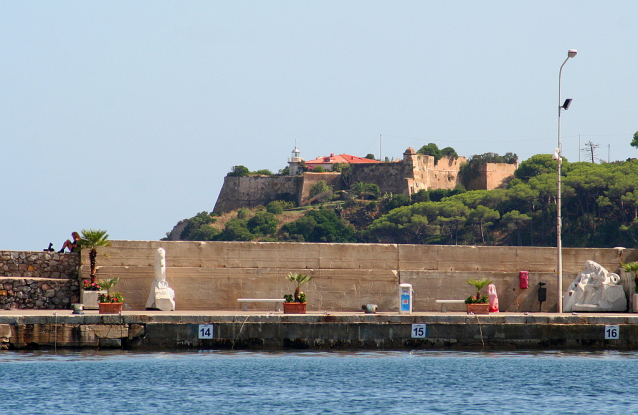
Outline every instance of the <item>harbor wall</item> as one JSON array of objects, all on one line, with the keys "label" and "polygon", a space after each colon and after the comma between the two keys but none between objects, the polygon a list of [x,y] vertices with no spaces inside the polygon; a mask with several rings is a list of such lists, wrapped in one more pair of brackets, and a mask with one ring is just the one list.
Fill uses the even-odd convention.
[{"label": "harbor wall", "polygon": [[[307,294],[309,311],[360,311],[363,304],[377,304],[380,311],[398,311],[398,284],[411,283],[414,291],[414,312],[439,311],[436,299],[463,299],[475,293],[473,287],[464,282],[470,278],[489,278],[497,287],[501,311],[518,312],[539,311],[538,288],[541,281],[547,283],[547,301],[542,304],[542,311],[556,311],[556,248],[370,244],[233,242],[112,241],[112,246],[98,249],[98,278],[120,277],[121,281],[116,289],[124,294],[126,306],[133,310],[144,310],[154,276],[154,253],[160,246],[166,250],[167,280],[175,292],[177,310],[240,310],[242,305],[237,302],[237,298],[280,298],[294,291],[295,286],[284,278],[290,272],[310,274],[314,278],[301,288]],[[619,263],[638,260],[638,250],[624,250],[621,257],[617,249],[602,249],[563,248],[563,293],[584,266],[586,260],[594,260],[612,272],[618,272]],[[80,277],[85,278],[89,275],[88,252],[83,252]],[[529,271],[529,289],[519,288],[519,271]],[[274,310],[274,305],[266,303],[249,303],[249,310]],[[633,293],[633,280],[622,274],[626,295]],[[447,306],[450,311],[463,311],[464,305]]]},{"label": "harbor wall", "polygon": [[[457,315],[385,315],[377,314],[323,315],[200,315],[172,314],[102,315],[94,314],[80,315],[0,316],[0,349],[111,348],[133,350],[224,349],[283,350],[289,349],[342,350],[363,349],[394,350],[432,349],[439,350],[523,349],[638,350],[638,316],[629,314],[621,315],[549,315],[545,313],[510,315],[469,316]],[[419,325],[421,330],[415,330],[415,325]]]}]

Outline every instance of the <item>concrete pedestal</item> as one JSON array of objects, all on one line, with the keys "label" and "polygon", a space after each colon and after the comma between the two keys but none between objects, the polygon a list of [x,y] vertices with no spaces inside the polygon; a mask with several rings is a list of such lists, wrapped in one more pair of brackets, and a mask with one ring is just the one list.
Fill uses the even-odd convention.
[{"label": "concrete pedestal", "polygon": [[106,290],[97,291],[85,290],[80,290],[80,303],[84,304],[84,310],[99,310],[99,294],[107,294]]}]

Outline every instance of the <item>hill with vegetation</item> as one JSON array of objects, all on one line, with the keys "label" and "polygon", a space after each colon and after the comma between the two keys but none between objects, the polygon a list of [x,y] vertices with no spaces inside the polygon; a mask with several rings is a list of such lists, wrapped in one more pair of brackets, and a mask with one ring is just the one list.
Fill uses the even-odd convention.
[{"label": "hill with vegetation", "polygon": [[[513,179],[503,189],[470,191],[464,189],[420,191],[410,198],[401,194],[379,194],[378,185],[355,182],[348,190],[335,192],[324,182],[317,183],[311,191],[314,203],[310,206],[296,207],[291,202],[277,201],[252,209],[242,209],[222,215],[204,212],[180,222],[166,238],[172,240],[225,241],[366,242],[371,243],[556,246],[557,162],[549,155],[536,155],[520,164]],[[563,247],[638,247],[638,159],[621,162],[597,164],[582,162],[562,164],[562,185]]]}]

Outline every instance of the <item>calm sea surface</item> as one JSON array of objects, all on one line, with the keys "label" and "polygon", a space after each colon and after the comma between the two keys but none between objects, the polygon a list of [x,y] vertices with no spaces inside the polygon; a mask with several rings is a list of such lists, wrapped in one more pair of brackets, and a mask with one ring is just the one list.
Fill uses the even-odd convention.
[{"label": "calm sea surface", "polygon": [[523,414],[536,413],[623,414],[638,413],[638,354],[615,352],[580,353],[550,352],[537,353],[477,352],[354,352],[261,353],[245,352],[136,353],[135,352],[0,352],[0,414],[96,414],[119,413],[148,414],[325,414],[518,413]]}]

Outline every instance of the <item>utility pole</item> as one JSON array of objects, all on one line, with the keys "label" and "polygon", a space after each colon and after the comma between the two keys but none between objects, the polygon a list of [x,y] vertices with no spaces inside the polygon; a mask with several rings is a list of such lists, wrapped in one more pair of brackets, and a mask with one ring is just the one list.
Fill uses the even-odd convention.
[{"label": "utility pole", "polygon": [[594,144],[591,140],[586,143],[585,144],[586,148],[582,149],[589,154],[592,163],[595,163],[595,150],[600,147],[600,145],[595,143]]}]

